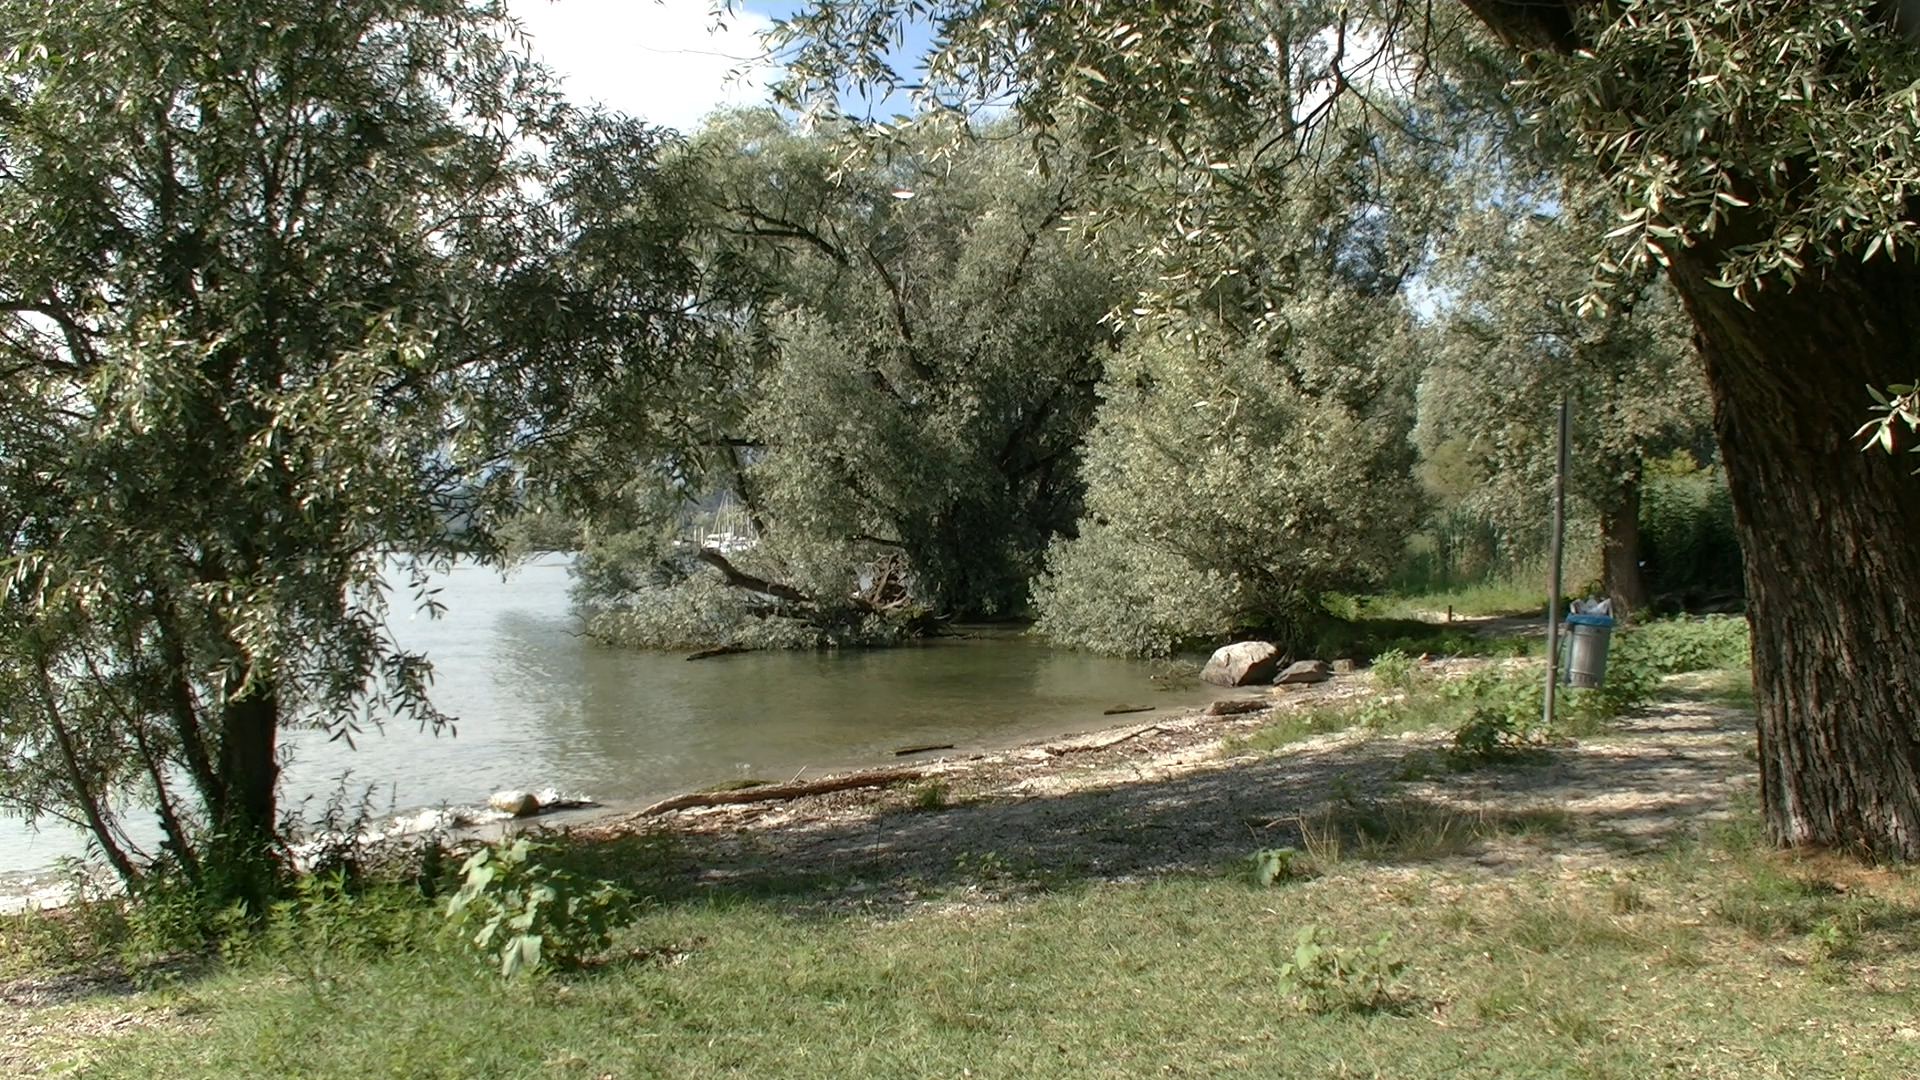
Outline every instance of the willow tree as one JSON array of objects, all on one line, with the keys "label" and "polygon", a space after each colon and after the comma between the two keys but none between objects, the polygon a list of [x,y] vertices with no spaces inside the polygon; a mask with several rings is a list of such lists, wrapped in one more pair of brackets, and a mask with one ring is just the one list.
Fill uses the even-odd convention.
[{"label": "willow tree", "polygon": [[1287,298],[1276,324],[1236,328],[1203,321],[1134,335],[1106,373],[1098,422],[1087,438],[1087,510],[1074,537],[1056,541],[1038,591],[1041,630],[1062,643],[1114,654],[1161,655],[1250,633],[1298,646],[1329,591],[1361,591],[1378,585],[1398,562],[1423,503],[1412,477],[1412,342],[1405,305],[1393,296],[1331,289],[1325,286]]},{"label": "willow tree", "polygon": [[[567,109],[519,49],[499,4],[461,0],[215,0],[190,5],[0,3],[0,309],[0,799],[10,811],[65,817],[89,828],[115,868],[132,877],[161,861],[223,897],[257,900],[272,889],[279,862],[279,732],[296,724],[343,735],[390,718],[438,726],[423,658],[400,650],[385,624],[389,558],[425,567],[462,552],[487,554],[489,524],[531,484],[583,477],[608,425],[646,419],[700,351],[701,332],[683,310],[699,292],[678,240],[677,182],[654,167],[659,136],[634,122]],[[158,815],[166,851],[137,852],[116,813],[131,804]]]},{"label": "willow tree", "polygon": [[[732,403],[704,456],[686,462],[690,490],[724,488],[750,518],[755,544],[731,554],[708,549],[682,575],[660,545],[632,545],[615,560],[591,551],[589,602],[605,606],[594,626],[611,637],[647,644],[809,645],[890,638],[928,613],[977,618],[1020,613],[1049,540],[1072,529],[1081,505],[1080,443],[1094,415],[1096,383],[1119,335],[1103,317],[1128,293],[1124,268],[1076,239],[1087,193],[1071,167],[1043,171],[1025,142],[995,130],[928,122],[869,137],[826,123],[805,131],[767,109],[716,116],[689,144],[703,174],[715,236],[707,257],[746,294],[732,313],[752,360],[729,387]],[[637,560],[663,570],[652,578],[602,572],[602,564]]]},{"label": "willow tree", "polygon": [[[997,0],[820,0],[783,25],[799,88],[824,88],[852,79],[892,81],[887,32],[910,14],[937,27],[930,66],[911,78],[949,105],[1012,93],[1024,118],[1046,127],[1089,116],[1092,134],[1115,145],[1152,145],[1179,162],[1241,178],[1258,168],[1264,144],[1252,136],[1274,124],[1311,124],[1317,100],[1369,91],[1379,78],[1430,76],[1505,94],[1578,152],[1574,167],[1611,185],[1621,218],[1613,264],[1659,263],[1688,310],[1706,366],[1716,427],[1746,558],[1764,809],[1770,834],[1780,843],[1846,846],[1920,857],[1920,653],[1912,648],[1920,617],[1902,584],[1920,574],[1920,502],[1899,459],[1861,453],[1851,437],[1865,415],[1864,387],[1907,383],[1920,365],[1920,263],[1912,182],[1920,154],[1911,135],[1920,118],[1919,10],[1904,0],[1500,0],[1167,4],[1146,0],[1033,6]],[[1304,47],[1320,51],[1316,98],[1274,74]]]},{"label": "willow tree", "polygon": [[[1604,588],[1619,615],[1646,608],[1649,599],[1641,565],[1640,520],[1643,475],[1649,459],[1704,447],[1711,438],[1705,382],[1684,313],[1666,281],[1645,272],[1616,284],[1606,311],[1581,310],[1594,254],[1612,217],[1564,186],[1527,190],[1510,185],[1459,215],[1442,243],[1429,279],[1448,300],[1425,336],[1432,347],[1421,385],[1416,435],[1429,479],[1443,476],[1467,511],[1479,514],[1508,538],[1539,537],[1556,458],[1553,420],[1556,401],[1567,400],[1571,412],[1570,493],[1590,506],[1598,520]],[[1541,549],[1522,541],[1510,547]]]}]

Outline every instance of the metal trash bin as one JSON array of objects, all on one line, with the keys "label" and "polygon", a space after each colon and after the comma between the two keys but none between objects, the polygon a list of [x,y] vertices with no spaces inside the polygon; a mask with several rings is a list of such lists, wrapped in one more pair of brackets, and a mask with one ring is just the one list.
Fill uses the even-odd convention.
[{"label": "metal trash bin", "polygon": [[1616,622],[1610,615],[1574,612],[1565,619],[1561,661],[1562,681],[1568,685],[1589,688],[1597,687],[1603,684],[1611,632]]}]

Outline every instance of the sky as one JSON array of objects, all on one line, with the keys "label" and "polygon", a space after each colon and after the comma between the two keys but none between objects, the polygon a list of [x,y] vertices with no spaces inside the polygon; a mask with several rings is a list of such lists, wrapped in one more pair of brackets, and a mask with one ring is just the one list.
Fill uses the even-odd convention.
[{"label": "sky", "polygon": [[734,3],[730,15],[716,21],[712,0],[509,0],[508,7],[530,35],[534,52],[562,77],[566,92],[573,101],[598,103],[658,124],[689,132],[715,107],[765,104],[776,70],[762,58],[763,50],[756,35],[771,26],[773,18],[801,6],[796,0],[748,0]]},{"label": "sky", "polygon": [[709,111],[721,106],[765,103],[772,68],[756,59],[762,51],[755,35],[770,26],[769,4],[742,5],[717,27],[710,0],[510,0],[509,7],[530,34],[534,51],[563,78],[568,97],[580,102],[594,102],[667,126],[690,131]]}]

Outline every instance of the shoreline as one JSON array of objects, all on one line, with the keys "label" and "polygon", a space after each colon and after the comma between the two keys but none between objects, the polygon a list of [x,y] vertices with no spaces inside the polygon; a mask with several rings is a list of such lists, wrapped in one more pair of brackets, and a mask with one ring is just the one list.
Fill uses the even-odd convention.
[{"label": "shoreline", "polygon": [[[1364,843],[1368,828],[1391,828],[1430,838],[1440,848],[1430,858],[1472,873],[1513,873],[1529,867],[1574,873],[1609,865],[1624,853],[1644,853],[1734,812],[1757,778],[1746,754],[1755,735],[1752,711],[1682,694],[1623,717],[1604,734],[1557,741],[1535,757],[1463,770],[1434,765],[1452,745],[1453,732],[1435,727],[1388,734],[1359,726],[1300,737],[1273,749],[1236,748],[1231,740],[1282,721],[1289,712],[1374,694],[1373,680],[1362,672],[1308,688],[1264,688],[1272,709],[1213,717],[1201,710],[988,752],[955,755],[898,770],[917,774],[909,783],[828,792],[789,800],[685,808],[650,818],[634,809],[571,825],[563,832],[588,843],[659,836],[691,885],[784,893],[803,881],[801,907],[894,916],[923,905],[966,908],[1048,891],[1065,882],[1141,882],[1179,875],[1228,873],[1258,850]],[[1427,665],[1441,677],[1463,673],[1485,662],[1454,660]]]},{"label": "shoreline", "polygon": [[[727,783],[723,779],[695,789],[679,789],[644,798],[622,798],[600,802],[587,793],[585,805],[563,806],[519,818],[494,810],[486,803],[491,791],[471,803],[426,805],[386,812],[368,820],[361,839],[370,847],[414,847],[436,837],[453,845],[525,834],[581,832],[590,836],[640,819],[641,812],[665,799],[712,790]],[[920,754],[854,754],[818,765],[804,764],[791,777],[765,778],[768,785],[825,780],[854,772],[915,771],[944,775],[1000,764],[1009,757],[1040,752],[1050,746],[1065,746],[1070,754],[1084,751],[1075,744],[1146,726],[1188,724],[1194,721],[1247,721],[1250,716],[1264,722],[1269,712],[1219,717],[1206,717],[1207,704],[1154,705],[1146,710],[1098,718],[1120,722],[1036,736],[1031,732]],[[74,870],[58,865],[0,872],[0,916],[65,907],[81,892]],[[1362,673],[1340,675],[1318,686],[1294,687],[1263,686],[1210,687],[1214,701],[1268,699],[1278,705],[1291,695],[1327,698],[1326,689],[1342,682],[1349,686],[1366,683]],[[79,870],[86,876],[85,888],[115,894],[122,886],[103,866],[84,861]]]},{"label": "shoreline", "polygon": [[[773,788],[829,782],[856,774],[901,773],[894,783],[990,774],[1010,766],[1113,749],[1122,757],[1130,752],[1120,748],[1152,730],[1185,743],[1218,743],[1230,730],[1257,728],[1271,721],[1273,709],[1288,704],[1279,691],[1324,691],[1310,696],[1319,701],[1337,700],[1366,690],[1349,675],[1345,694],[1324,693],[1334,682],[1303,688],[1264,686],[1224,688],[1215,701],[1269,700],[1268,708],[1236,715],[1208,715],[1206,706],[1181,705],[1104,717],[1121,722],[1034,737],[1030,734],[974,744],[935,748],[918,754],[856,755],[820,765],[804,765],[789,777],[757,778],[753,786],[738,788],[743,794],[761,786]],[[648,808],[690,796],[728,790],[728,781],[718,781],[701,787],[677,789],[654,798],[597,801],[516,818],[505,815],[452,830],[455,839],[492,839],[519,834],[586,832],[590,834],[628,828],[645,820]],[[750,812],[756,807],[808,802],[822,796],[804,795],[780,800],[744,800],[730,809]],[[665,811],[651,820],[664,826],[683,816],[722,807]],[[885,792],[891,784],[873,784],[848,794]],[[1137,747],[1131,753],[1143,756],[1148,752]],[[431,833],[424,831],[410,835],[424,838]],[[1297,704],[1307,704],[1307,694]]]}]

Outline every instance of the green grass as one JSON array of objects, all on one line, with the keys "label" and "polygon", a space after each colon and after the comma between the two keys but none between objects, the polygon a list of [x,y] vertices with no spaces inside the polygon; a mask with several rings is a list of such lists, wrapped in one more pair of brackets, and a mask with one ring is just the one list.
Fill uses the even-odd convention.
[{"label": "green grass", "polygon": [[1684,701],[1696,701],[1733,708],[1751,710],[1755,705],[1751,671],[1745,667],[1715,669],[1667,676],[1660,686],[1659,695],[1663,700]]},{"label": "green grass", "polygon": [[[391,957],[261,954],[146,996],[177,1021],[77,1043],[62,1062],[83,1077],[467,1078],[834,1077],[1136,1077],[1146,1075],[1301,1077],[1640,1077],[1664,1075],[1896,1078],[1920,1071],[1920,1043],[1893,1034],[1911,1021],[1918,964],[1907,946],[1920,911],[1906,875],[1878,870],[1844,892],[1810,868],[1700,842],[1680,856],[1629,861],[1626,878],[1538,871],[1505,877],[1372,861],[1394,852],[1453,850],[1434,836],[1564,830],[1565,821],[1437,824],[1433,813],[1362,807],[1334,826],[1361,841],[1309,880],[1260,889],[1233,872],[1134,884],[1098,884],[1012,903],[938,905],[891,918],[803,915],[770,903],[721,899],[657,906],[622,934],[613,959],[580,975],[505,982],[458,956],[430,947]],[[1307,926],[1332,948],[1354,954],[1385,934],[1394,972],[1385,998],[1365,1008],[1319,1007],[1277,975]],[[1339,1000],[1342,974],[1326,964],[1317,988]],[[93,1006],[82,1004],[36,1018],[54,1025]],[[1790,912],[1756,921],[1751,910]]]},{"label": "green grass", "polygon": [[1386,652],[1396,651],[1411,655],[1490,657],[1495,658],[1533,655],[1540,651],[1540,642],[1522,637],[1483,634],[1465,625],[1445,625],[1402,616],[1387,616],[1349,606],[1342,611],[1335,611],[1308,628],[1296,651],[1301,654],[1327,659],[1350,657],[1365,661]]},{"label": "green grass", "polygon": [[1229,756],[1245,752],[1264,753],[1275,751],[1320,735],[1344,731],[1359,724],[1359,705],[1342,703],[1307,707],[1281,712],[1277,720],[1246,733],[1229,735],[1221,741],[1221,754]]},{"label": "green grass", "polygon": [[1383,618],[1418,618],[1452,609],[1457,616],[1509,616],[1543,612],[1546,606],[1546,596],[1540,580],[1530,579],[1524,580],[1494,580],[1423,592],[1367,598],[1365,614]]}]

